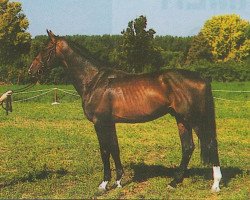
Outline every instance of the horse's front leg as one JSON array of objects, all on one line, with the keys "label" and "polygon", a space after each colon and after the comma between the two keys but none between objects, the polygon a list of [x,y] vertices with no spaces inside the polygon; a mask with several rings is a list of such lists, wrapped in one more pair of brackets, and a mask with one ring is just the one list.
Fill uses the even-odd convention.
[{"label": "horse's front leg", "polygon": [[182,182],[184,178],[184,175],[186,170],[192,154],[194,149],[194,146],[192,134],[192,130],[188,123],[181,119],[177,118],[176,117],[178,129],[179,131],[179,135],[181,140],[182,150],[182,159],[179,168],[178,173],[177,173],[175,178],[174,179],[169,185],[170,188],[174,188],[178,185],[177,184]]},{"label": "horse's front leg", "polygon": [[100,151],[103,164],[104,175],[102,183],[99,185],[99,189],[104,190],[106,190],[106,187],[108,183],[111,179],[110,159],[110,152],[109,135],[106,127],[100,124],[95,124],[95,129],[98,139],[100,147]]},{"label": "horse's front leg", "polygon": [[111,123],[107,124],[108,123],[102,124],[100,123],[95,125],[95,128],[100,146],[100,150],[103,164],[104,168],[104,179],[100,185],[99,184],[99,189],[104,190],[106,190],[107,185],[110,180],[111,180],[110,159],[110,154],[111,154],[114,160],[116,169],[116,183],[117,187],[121,187],[121,179],[123,174],[123,170],[122,165],[120,159],[120,155],[118,142],[116,133],[115,124]]},{"label": "horse's front leg", "polygon": [[118,188],[122,187],[121,184],[121,180],[124,172],[123,169],[120,158],[120,153],[118,141],[116,131],[115,124],[111,124],[110,127],[110,135],[111,133],[110,142],[110,151],[115,164],[116,170],[116,185]]}]

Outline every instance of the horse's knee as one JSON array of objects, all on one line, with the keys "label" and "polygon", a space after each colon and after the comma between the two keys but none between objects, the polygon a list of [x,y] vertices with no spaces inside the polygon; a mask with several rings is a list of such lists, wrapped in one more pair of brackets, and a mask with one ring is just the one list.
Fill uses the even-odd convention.
[{"label": "horse's knee", "polygon": [[193,152],[195,148],[195,145],[192,143],[188,145],[184,145],[183,148],[183,153],[186,155],[191,155]]}]

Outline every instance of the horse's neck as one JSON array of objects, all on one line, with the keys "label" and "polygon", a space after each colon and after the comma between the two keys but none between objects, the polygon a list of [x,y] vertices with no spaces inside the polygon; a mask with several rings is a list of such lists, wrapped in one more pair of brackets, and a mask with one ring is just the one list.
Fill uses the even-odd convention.
[{"label": "horse's neck", "polygon": [[98,72],[98,69],[91,63],[86,59],[82,57],[76,53],[71,49],[69,49],[69,50],[64,56],[66,64],[65,62],[65,64],[68,69],[68,71],[72,77],[72,83],[77,91],[80,96],[81,94],[81,96],[85,94],[87,85],[88,85],[93,78]]}]

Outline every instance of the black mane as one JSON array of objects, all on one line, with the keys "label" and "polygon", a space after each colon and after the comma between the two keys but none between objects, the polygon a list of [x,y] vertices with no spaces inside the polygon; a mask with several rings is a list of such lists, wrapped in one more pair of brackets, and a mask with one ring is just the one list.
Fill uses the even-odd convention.
[{"label": "black mane", "polygon": [[81,56],[86,59],[96,67],[99,69],[102,68],[109,68],[109,67],[105,61],[100,60],[97,56],[90,52],[87,48],[72,40],[68,38],[64,38],[64,39],[69,45],[73,50],[75,52]]}]

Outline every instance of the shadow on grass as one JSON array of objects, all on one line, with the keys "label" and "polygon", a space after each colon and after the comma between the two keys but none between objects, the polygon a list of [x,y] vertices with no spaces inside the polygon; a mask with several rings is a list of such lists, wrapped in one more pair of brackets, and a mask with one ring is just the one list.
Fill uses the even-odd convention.
[{"label": "shadow on grass", "polygon": [[[134,175],[132,181],[137,182],[143,182],[151,178],[158,177],[163,177],[174,178],[175,176],[178,172],[178,168],[171,168],[165,167],[161,165],[148,165],[144,163],[134,164],[134,163],[129,166],[133,169],[134,173]],[[212,180],[213,178],[213,174],[212,167],[210,168],[205,167],[203,168],[192,168],[187,170],[185,174],[185,178],[193,177],[196,176],[200,176],[204,178],[206,180]],[[234,178],[238,175],[243,175],[243,170],[239,168],[235,167],[229,167],[225,168],[221,168],[223,178],[222,179],[222,183],[226,188],[230,180]]]},{"label": "shadow on grass", "polygon": [[22,177],[18,177],[13,179],[14,180],[7,181],[3,183],[0,183],[0,189],[5,187],[12,186],[13,186],[19,183],[31,182],[35,182],[41,180],[47,179],[52,177],[56,177],[59,178],[68,174],[69,173],[68,171],[64,169],[60,169],[55,171],[53,170],[49,170],[49,169],[45,167],[40,171],[38,171],[30,172],[26,174]]}]

